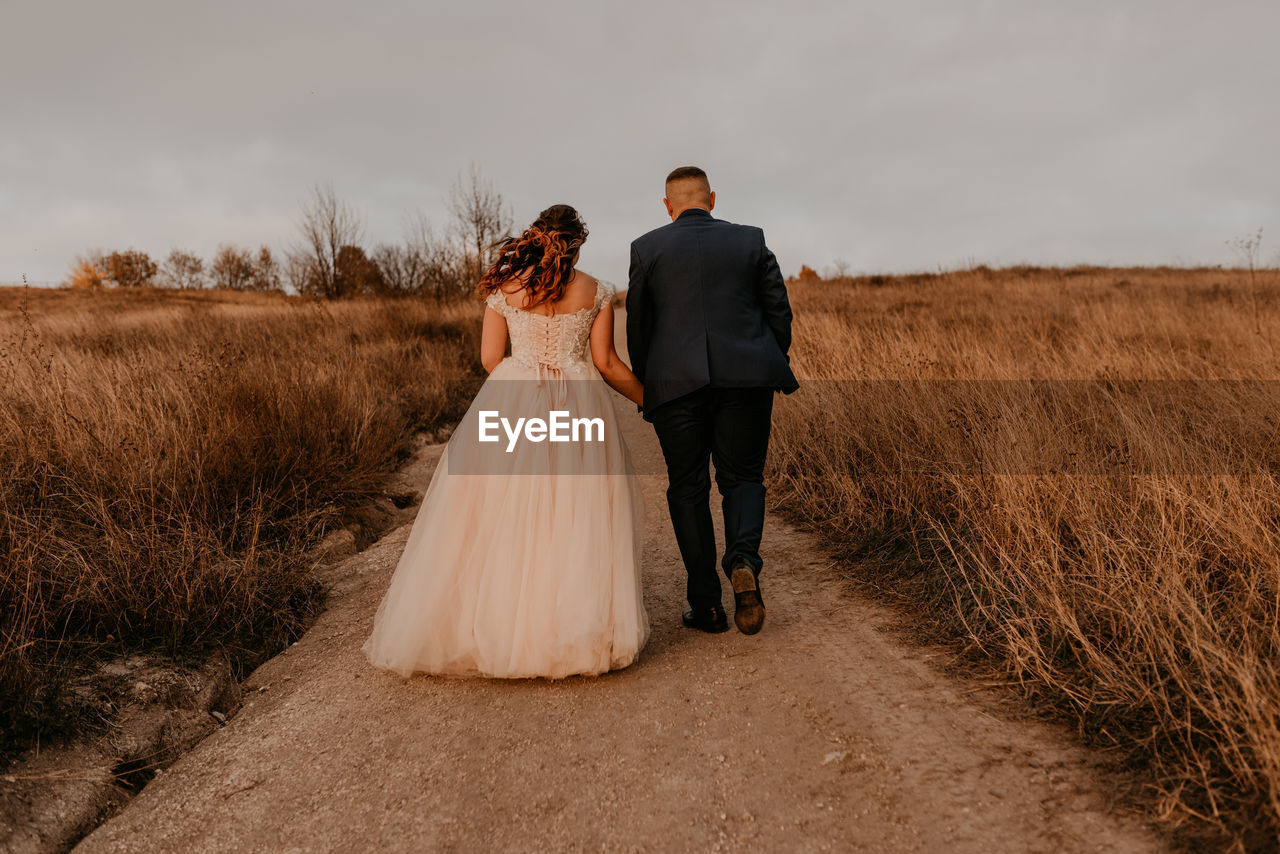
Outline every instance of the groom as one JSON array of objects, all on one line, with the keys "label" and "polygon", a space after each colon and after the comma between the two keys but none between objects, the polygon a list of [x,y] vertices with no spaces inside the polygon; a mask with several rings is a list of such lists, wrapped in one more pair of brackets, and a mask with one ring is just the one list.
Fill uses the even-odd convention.
[{"label": "groom", "polygon": [[765,511],[763,477],[775,389],[790,393],[799,387],[788,361],[792,315],[780,269],[759,228],[729,223],[712,217],[716,197],[702,168],[680,167],[667,176],[664,203],[673,223],[643,235],[631,244],[629,289],[626,297],[628,346],[634,374],[644,383],[644,418],[654,425],[668,469],[667,499],[679,549],[688,574],[685,626],[713,633],[729,628],[722,603],[711,514],[708,460],[714,463],[717,486],[722,498],[726,546],[721,565],[735,593],[735,623],[744,634],[756,634],[764,624],[765,612],[758,582],[762,564],[759,552]]}]

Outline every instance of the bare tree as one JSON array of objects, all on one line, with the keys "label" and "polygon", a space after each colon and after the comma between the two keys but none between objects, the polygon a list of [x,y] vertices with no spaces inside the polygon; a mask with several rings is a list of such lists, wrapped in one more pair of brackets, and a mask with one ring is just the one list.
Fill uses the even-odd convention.
[{"label": "bare tree", "polygon": [[482,174],[477,165],[473,163],[466,178],[460,175],[456,178],[451,192],[450,205],[454,233],[463,247],[466,278],[474,285],[488,269],[493,259],[493,245],[510,234],[514,219],[502,196]]},{"label": "bare tree", "polygon": [[423,250],[424,241],[416,240],[417,233],[430,234],[431,226],[425,216],[419,212],[405,219],[405,241],[404,245],[382,244],[375,248],[370,257],[378,266],[388,293],[404,296],[424,296],[426,254]]},{"label": "bare tree", "polygon": [[468,260],[468,254],[446,235],[438,235],[427,218],[420,213],[409,222],[407,229],[407,244],[421,261],[421,278],[420,293],[438,301],[464,298],[472,293],[479,276],[483,275],[484,269],[477,276]]},{"label": "bare tree", "polygon": [[282,275],[279,263],[269,248],[263,244],[251,263],[251,271],[248,284],[249,289],[257,291],[273,291],[282,289]]},{"label": "bare tree", "polygon": [[197,254],[174,248],[169,254],[161,268],[161,278],[167,286],[180,289],[198,289],[204,287],[206,280],[204,262]]},{"label": "bare tree", "polygon": [[294,250],[285,254],[282,275],[283,282],[296,293],[313,293],[310,283],[313,266],[307,257],[301,255]]},{"label": "bare tree", "polygon": [[372,260],[378,267],[386,288],[390,293],[401,296],[420,295],[423,280],[421,257],[409,246],[390,244],[379,244],[371,254]]},{"label": "bare tree", "polygon": [[250,286],[254,270],[253,257],[250,252],[230,245],[220,246],[211,263],[209,271],[214,287],[232,290],[243,290]]},{"label": "bare tree", "polygon": [[363,235],[363,222],[359,215],[339,199],[330,185],[313,187],[312,198],[303,205],[299,227],[301,234],[301,241],[292,254],[307,272],[293,283],[300,291],[332,299],[341,295],[338,277],[338,256],[344,246],[359,245]]},{"label": "bare tree", "polygon": [[466,253],[455,238],[438,236],[427,218],[419,212],[410,216],[405,223],[404,244],[385,244],[378,246],[371,257],[378,266],[387,291],[393,294],[433,299],[439,301],[466,297],[471,293],[475,283],[470,277],[470,266],[466,262]]}]

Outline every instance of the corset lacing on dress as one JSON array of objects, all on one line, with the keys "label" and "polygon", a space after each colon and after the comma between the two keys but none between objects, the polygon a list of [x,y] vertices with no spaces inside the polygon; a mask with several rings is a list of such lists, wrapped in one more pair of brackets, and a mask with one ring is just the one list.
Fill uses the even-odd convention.
[{"label": "corset lacing on dress", "polygon": [[545,315],[517,308],[507,303],[503,293],[497,290],[486,299],[487,304],[504,316],[507,321],[512,351],[511,359],[537,371],[539,384],[552,383],[552,400],[557,406],[567,399],[567,382],[563,367],[575,363],[587,364],[587,344],[591,327],[598,312],[613,296],[613,289],[601,281],[597,287],[594,304],[579,310],[563,314]]},{"label": "corset lacing on dress", "polygon": [[532,354],[536,364],[539,386],[547,382],[553,383],[551,390],[552,403],[557,406],[562,405],[567,398],[567,382],[561,368],[562,356],[559,351],[560,337],[556,322],[560,316],[532,315],[541,318],[544,322],[534,324],[541,329],[533,335],[536,352]]}]

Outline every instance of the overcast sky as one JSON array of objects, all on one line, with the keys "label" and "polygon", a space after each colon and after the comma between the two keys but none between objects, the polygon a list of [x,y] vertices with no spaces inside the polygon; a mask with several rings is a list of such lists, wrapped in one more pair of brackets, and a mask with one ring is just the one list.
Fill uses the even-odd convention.
[{"label": "overcast sky", "polygon": [[161,256],[177,246],[208,255],[222,242],[285,248],[294,238],[299,203],[316,182],[326,182],[367,217],[366,244],[400,239],[405,214],[418,210],[443,223],[450,182],[475,161],[510,201],[520,223],[555,201],[577,205],[592,230],[581,265],[623,284],[631,238],[663,223],[662,178],[674,165],[701,164],[719,193],[718,216],[762,226],[786,273],[843,260],[858,271],[903,271],[981,263],[1230,263],[1227,239],[1264,226],[1264,257],[1280,250],[1280,2],[925,0],[885,2],[481,2],[183,2],[0,1],[0,281],[62,279],[77,253],[133,247]]}]

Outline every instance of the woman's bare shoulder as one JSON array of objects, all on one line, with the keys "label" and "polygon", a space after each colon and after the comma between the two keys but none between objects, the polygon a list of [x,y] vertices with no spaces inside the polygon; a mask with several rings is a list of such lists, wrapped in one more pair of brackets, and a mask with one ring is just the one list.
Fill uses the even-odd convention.
[{"label": "woman's bare shoulder", "polygon": [[575,271],[574,276],[570,281],[566,293],[571,292],[588,297],[592,297],[599,286],[598,280],[592,275],[579,271]]}]

